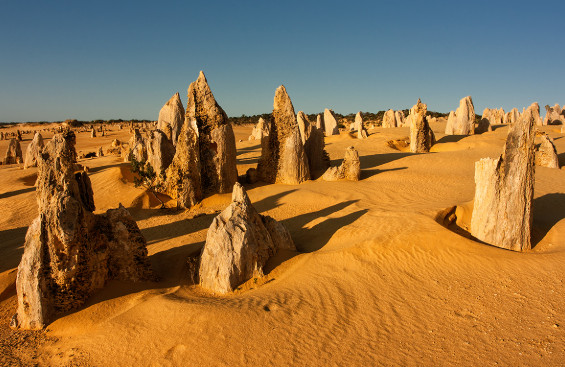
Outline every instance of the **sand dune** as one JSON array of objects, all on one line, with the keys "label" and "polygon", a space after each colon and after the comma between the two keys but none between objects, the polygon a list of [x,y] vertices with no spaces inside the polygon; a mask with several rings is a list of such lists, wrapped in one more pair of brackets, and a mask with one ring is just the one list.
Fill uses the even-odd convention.
[{"label": "sand dune", "polygon": [[[212,218],[230,202],[230,194],[214,195],[189,211],[160,208],[160,202],[145,190],[134,187],[128,166],[114,156],[79,161],[89,167],[97,212],[117,206],[120,202],[131,210],[149,244],[148,250],[159,281],[136,284],[112,281],[78,310],[57,319],[43,332],[35,333],[35,342],[20,343],[22,353],[39,347],[33,361],[47,365],[140,365],[144,366],[213,365],[405,365],[562,365],[565,358],[565,220],[565,170],[536,168],[533,251],[517,253],[474,242],[445,228],[435,220],[437,213],[451,206],[469,204],[474,194],[474,162],[481,158],[499,156],[509,128],[499,126],[492,132],[467,137],[444,136],[445,122],[432,123],[438,142],[429,154],[413,154],[390,148],[385,142],[409,136],[409,128],[371,129],[369,139],[356,140],[348,133],[326,138],[326,147],[333,164],[338,164],[351,144],[359,151],[362,173],[360,182],[326,182],[317,180],[298,185],[249,185],[246,189],[256,209],[282,222],[290,231],[299,252],[283,251],[269,261],[265,278],[250,280],[232,294],[218,297],[189,284],[186,257],[201,250]],[[19,335],[6,327],[15,308],[14,272],[21,256],[26,228],[37,214],[33,184],[36,168],[23,170],[15,166],[0,166],[0,305],[2,348]],[[235,127],[239,175],[256,165],[261,149],[259,142],[246,140],[252,126]],[[96,151],[99,146],[109,146],[113,138],[129,139],[127,131],[111,131],[104,137],[91,139],[89,133],[78,133],[77,150]],[[565,152],[565,139],[551,126],[544,128],[554,139],[558,152]],[[4,152],[8,142],[0,140],[0,152]]]}]

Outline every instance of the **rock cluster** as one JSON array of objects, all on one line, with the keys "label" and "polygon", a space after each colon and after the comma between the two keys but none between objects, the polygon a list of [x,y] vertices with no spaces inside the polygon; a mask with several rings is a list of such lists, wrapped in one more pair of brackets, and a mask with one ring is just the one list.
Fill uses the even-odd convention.
[{"label": "rock cluster", "polygon": [[561,125],[559,124],[565,125],[565,110],[562,110],[562,109],[559,104],[555,104],[552,108],[548,105],[545,106],[546,112],[546,113],[545,117],[543,121],[543,125]]},{"label": "rock cluster", "polygon": [[358,181],[360,178],[361,172],[359,156],[357,151],[352,145],[346,149],[344,158],[340,166],[331,167],[323,174],[322,179],[326,181],[334,181],[343,180]]},{"label": "rock cluster", "polygon": [[36,132],[32,141],[28,146],[26,150],[26,154],[24,164],[24,168],[33,167],[37,166],[38,157],[42,150],[44,146],[43,138],[40,132]]},{"label": "rock cluster", "polygon": [[201,286],[217,293],[227,293],[232,291],[241,284],[254,277],[259,277],[263,275],[263,269],[269,258],[276,254],[280,249],[295,250],[295,246],[289,233],[284,226],[272,218],[260,215],[253,206],[246,192],[240,184],[236,183],[233,188],[231,204],[214,219],[208,231],[205,245],[202,251],[199,272],[199,277]]},{"label": "rock cluster", "polygon": [[417,103],[410,112],[410,151],[414,153],[425,153],[430,151],[430,149],[435,142],[435,135],[429,125],[426,114],[427,110],[427,106],[422,103]]},{"label": "rock cluster", "polygon": [[471,223],[471,234],[479,240],[495,246],[516,251],[523,251],[531,248],[530,235],[532,220],[532,203],[534,191],[534,146],[535,104],[526,110],[521,119],[511,126],[502,155],[498,159],[484,158],[475,163],[475,195]]},{"label": "rock cluster", "polygon": [[467,96],[460,100],[460,104],[456,111],[453,114],[453,110],[449,115],[447,124],[445,134],[450,135],[470,135],[475,133],[475,115],[474,108],[471,96]]},{"label": "rock cluster", "polygon": [[104,286],[105,282],[110,279],[137,281],[148,279],[151,275],[145,240],[136,223],[124,207],[109,210],[104,214],[96,215],[92,213],[95,208],[90,180],[85,171],[77,171],[74,133],[70,132],[55,135],[45,147],[39,157],[36,187],[39,215],[28,228],[22,259],[18,268],[16,284],[18,300],[17,312],[10,326],[28,329],[39,329],[51,321],[55,315],[79,307],[96,290]]},{"label": "rock cluster", "polygon": [[488,120],[489,124],[492,125],[499,125],[504,123],[505,116],[505,112],[502,108],[498,109],[495,109],[485,108],[482,115],[482,119],[484,119]]},{"label": "rock cluster", "polygon": [[129,149],[127,154],[126,161],[134,159],[139,162],[143,162],[147,161],[147,150],[146,145],[144,139],[139,130],[137,128],[133,130],[133,134],[129,141]]},{"label": "rock cluster", "polygon": [[360,139],[364,139],[368,137],[368,133],[364,126],[363,122],[363,118],[361,113],[360,111],[355,115],[355,120],[353,126],[353,130],[357,130],[357,138]]},{"label": "rock cluster", "polygon": [[284,86],[281,85],[277,88],[274,99],[273,119],[269,136],[264,138],[262,142],[262,153],[257,168],[259,176],[262,180],[269,183],[298,184],[307,180],[310,178],[310,171],[298,124],[295,115],[293,106]]},{"label": "rock cluster", "polygon": [[504,122],[505,124],[509,124],[511,125],[518,121],[519,117],[520,119],[520,114],[517,108],[513,108],[511,111],[505,114]]},{"label": "rock cluster", "polygon": [[308,120],[307,116],[300,110],[297,115],[297,121],[301,135],[311,177],[316,177],[327,169],[330,163],[328,154],[325,150],[324,131],[318,128]]},{"label": "rock cluster", "polygon": [[178,92],[170,98],[160,110],[157,123],[157,129],[162,131],[173,145],[176,146],[177,142],[184,120],[185,111],[181,101],[179,93]]},{"label": "rock cluster", "polygon": [[541,135],[541,142],[535,156],[535,164],[538,166],[550,168],[559,168],[559,162],[556,148],[552,139],[546,134]]},{"label": "rock cluster", "polygon": [[3,161],[3,164],[18,164],[23,162],[22,153],[20,144],[18,140],[14,138],[11,138]]},{"label": "rock cluster", "polygon": [[[534,119],[536,127],[537,126],[543,126],[543,120],[541,119],[540,112],[540,108],[538,103],[536,102],[529,107],[531,110],[532,115]],[[523,115],[525,111],[525,108],[522,114]]]}]

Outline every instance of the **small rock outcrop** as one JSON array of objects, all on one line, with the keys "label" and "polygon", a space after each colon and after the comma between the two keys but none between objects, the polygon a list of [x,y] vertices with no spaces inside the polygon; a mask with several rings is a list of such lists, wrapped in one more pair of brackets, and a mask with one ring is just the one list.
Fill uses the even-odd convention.
[{"label": "small rock outcrop", "polygon": [[251,134],[248,139],[249,140],[257,140],[261,141],[262,138],[269,135],[269,125],[261,116],[253,129]]},{"label": "small rock outcrop", "polygon": [[22,155],[21,147],[19,142],[16,138],[11,138],[3,161],[3,164],[18,164],[23,162]]},{"label": "small rock outcrop", "polygon": [[541,119],[540,112],[540,107],[538,103],[536,102],[534,102],[530,107],[536,126],[543,126],[543,120]]},{"label": "small rock outcrop", "polygon": [[26,150],[26,154],[24,164],[24,168],[33,167],[37,167],[38,158],[44,146],[44,142],[42,136],[39,132],[36,132],[32,141],[28,146]]},{"label": "small rock outcrop", "polygon": [[306,141],[309,137],[312,127],[312,125],[303,111],[299,111],[296,116],[298,126],[303,144],[305,144]]},{"label": "small rock outcrop", "polygon": [[390,109],[385,112],[382,122],[382,127],[385,128],[392,128],[397,126],[396,123],[396,119],[394,110]]},{"label": "small rock outcrop", "polygon": [[326,136],[337,135],[339,135],[339,130],[337,120],[334,114],[333,110],[325,108],[327,109],[324,110],[323,121]]},{"label": "small rock outcrop", "polygon": [[526,110],[521,119],[511,126],[502,155],[498,159],[484,158],[475,163],[475,190],[474,205],[471,222],[471,234],[479,240],[495,246],[516,251],[523,251],[531,248],[532,203],[534,191],[534,161],[535,157],[534,146],[535,106],[533,105]]},{"label": "small rock outcrop", "polygon": [[90,181],[85,171],[77,171],[74,133],[57,134],[48,142],[39,158],[36,187],[39,215],[28,228],[22,259],[18,268],[16,287],[18,300],[17,313],[12,319],[11,326],[26,329],[42,329],[56,314],[76,309],[96,290],[103,287],[106,281],[111,279],[139,281],[148,279],[151,275],[145,240],[133,218],[123,206],[109,210],[104,214],[96,215],[91,212],[95,209]]},{"label": "small rock outcrop", "polygon": [[297,121],[295,115],[293,106],[284,86],[281,85],[277,88],[274,99],[273,119],[269,136],[262,140],[262,153],[257,168],[259,175],[264,182],[271,183],[298,184],[310,179],[310,172],[304,146],[303,146]]},{"label": "small rock outcrop", "polygon": [[354,128],[357,132],[357,138],[360,139],[364,139],[368,137],[368,133],[364,126],[363,122],[363,118],[361,113],[360,111],[356,114],[354,124]]},{"label": "small rock outcrop", "polygon": [[137,128],[133,130],[133,134],[129,141],[129,149],[127,155],[127,161],[134,159],[139,162],[145,162],[147,159],[147,150],[144,139],[139,130]]},{"label": "small rock outcrop", "polygon": [[[172,143],[162,131],[158,129],[151,131],[147,143],[147,157],[148,155],[147,163],[149,163],[157,175],[162,174],[168,167],[171,163],[175,154],[175,149]],[[178,141],[178,134],[177,139]]]},{"label": "small rock outcrop", "polygon": [[161,109],[158,117],[157,128],[166,134],[167,137],[175,147],[184,121],[185,111],[178,92],[169,99]]},{"label": "small rock outcrop", "polygon": [[280,249],[296,250],[294,243],[289,233],[284,226],[272,218],[260,215],[253,206],[246,192],[240,184],[236,183],[233,188],[231,204],[214,219],[207,233],[206,242],[202,251],[199,272],[200,285],[205,288],[217,293],[225,294],[234,290],[241,284],[254,277],[262,277],[263,269],[269,258],[276,254]]},{"label": "small rock outcrop", "polygon": [[548,105],[545,106],[546,112],[546,114],[543,121],[543,125],[558,125],[562,124],[565,125],[565,111],[563,111],[559,104],[555,104],[552,108]]},{"label": "small rock outcrop", "polygon": [[92,129],[91,134],[91,138],[95,138],[97,135],[96,130],[94,129]]},{"label": "small rock outcrop", "polygon": [[188,100],[185,119],[192,125],[194,120],[198,129],[200,164],[200,171],[202,182],[202,188],[205,194],[225,193],[230,191],[237,180],[238,175],[236,165],[236,149],[234,132],[226,114],[216,101],[214,97],[203,72],[201,71],[196,81],[190,84],[188,91]]},{"label": "small rock outcrop", "polygon": [[559,168],[559,162],[558,158],[557,151],[554,144],[552,139],[546,134],[541,136],[541,142],[535,156],[535,163],[537,166],[551,168]]},{"label": "small rock outcrop", "polygon": [[482,116],[482,119],[486,119],[489,123],[491,125],[499,125],[504,123],[505,115],[503,108],[497,109],[484,108]]},{"label": "small rock outcrop", "polygon": [[403,111],[400,110],[395,112],[396,125],[397,127],[401,127],[406,125],[406,119]]},{"label": "small rock outcrop", "polygon": [[471,135],[475,133],[475,115],[474,108],[471,96],[468,96],[461,99],[459,106],[452,117],[451,112],[450,114],[446,128],[446,134],[451,135]]},{"label": "small rock outcrop", "polygon": [[352,145],[346,149],[345,156],[340,166],[335,167],[331,167],[326,171],[322,177],[323,180],[328,181],[348,180],[353,181],[359,181],[361,173],[360,162],[358,152]]},{"label": "small rock outcrop", "polygon": [[427,106],[419,102],[411,111],[410,116],[410,151],[414,153],[427,153],[435,142],[435,135],[429,125],[426,114],[427,110]]}]

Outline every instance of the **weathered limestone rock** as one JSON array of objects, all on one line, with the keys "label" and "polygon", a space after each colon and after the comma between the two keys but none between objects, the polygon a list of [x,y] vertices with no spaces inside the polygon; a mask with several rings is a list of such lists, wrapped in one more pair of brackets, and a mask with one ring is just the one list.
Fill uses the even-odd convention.
[{"label": "weathered limestone rock", "polygon": [[23,140],[22,138],[22,134],[20,130],[17,130],[16,133],[16,139],[17,141],[21,141]]},{"label": "weathered limestone rock", "polygon": [[264,136],[268,136],[269,134],[270,127],[268,123],[261,117],[260,117],[257,124],[255,126],[252,131],[252,134],[250,135],[248,140],[258,140],[260,141]]},{"label": "weathered limestone rock", "polygon": [[44,146],[42,135],[38,132],[36,132],[32,141],[28,146],[26,150],[26,154],[24,164],[24,169],[30,167],[36,167],[39,155],[41,152]]},{"label": "weathered limestone rock", "polygon": [[12,319],[11,326],[26,329],[41,329],[56,315],[79,307],[96,290],[104,286],[105,282],[110,279],[137,281],[148,279],[151,274],[145,240],[135,222],[125,208],[111,209],[105,214],[95,215],[92,189],[88,175],[83,171],[76,172],[75,135],[71,132],[56,135],[46,145],[38,161],[37,196],[39,215],[28,228],[22,259],[18,268],[16,284],[18,303],[17,313]]},{"label": "weathered limestone rock", "polygon": [[523,251],[531,248],[530,235],[532,220],[532,204],[534,189],[534,144],[535,106],[531,105],[522,116],[510,129],[502,155],[498,159],[484,158],[475,163],[475,180],[476,186],[473,212],[471,222],[471,234],[480,240],[492,245],[516,251]]},{"label": "weathered limestone rock", "polygon": [[492,131],[492,127],[490,122],[489,119],[485,118],[482,118],[479,122],[478,126],[476,127],[475,132],[479,134]]},{"label": "weathered limestone rock", "polygon": [[325,130],[325,135],[328,136],[335,135],[339,135],[339,130],[336,118],[333,111],[330,109],[325,108],[324,113],[323,122]]},{"label": "weathered limestone rock", "polygon": [[96,131],[95,129],[92,129],[91,134],[91,138],[95,138],[97,136]]},{"label": "weathered limestone rock", "polygon": [[532,115],[535,121],[536,126],[543,126],[543,121],[540,116],[540,108],[538,103],[536,102],[529,107],[532,108]]},{"label": "weathered limestone rock", "polygon": [[308,137],[304,145],[304,149],[307,159],[311,178],[317,177],[323,173],[330,165],[330,161],[328,153],[325,150],[324,131],[314,126],[310,126]]},{"label": "weathered limestone rock", "polygon": [[147,153],[148,157],[147,161],[158,175],[162,174],[166,170],[173,160],[175,153],[175,149],[172,143],[161,130],[152,130],[147,143]]},{"label": "weathered limestone rock", "polygon": [[419,102],[411,111],[410,116],[413,116],[409,119],[411,123],[410,128],[410,151],[414,153],[425,153],[429,152],[432,145],[435,144],[435,135],[429,126],[426,115],[427,110],[427,106]]},{"label": "weathered limestone rock", "polygon": [[173,160],[166,170],[166,179],[160,186],[163,188],[163,192],[172,198],[177,200],[177,208],[190,208],[202,199],[202,185],[200,173],[201,171],[199,150],[198,129],[195,123],[191,125],[188,120],[185,120],[177,141],[176,151]]},{"label": "weathered limestone rock", "polygon": [[147,149],[145,145],[145,142],[139,130],[140,129],[134,129],[133,134],[129,141],[129,150],[127,159],[129,160],[134,159],[139,162],[145,162],[147,159]]},{"label": "weathered limestone rock", "polygon": [[97,157],[102,157],[104,156],[103,149],[102,147],[99,147],[97,154]]},{"label": "weathered limestone rock", "polygon": [[489,123],[489,125],[499,125],[503,123],[504,118],[505,114],[503,109],[502,108],[498,109],[493,109],[485,108],[482,115],[482,119],[486,119]]},{"label": "weathered limestone rock", "polygon": [[454,111],[450,111],[447,121],[445,133],[447,135],[453,135],[454,133],[454,129],[453,131],[456,121],[455,113]]},{"label": "weathered limestone rock", "polygon": [[368,137],[368,133],[364,126],[363,122],[363,118],[361,113],[360,111],[356,114],[355,119],[354,126],[354,130],[357,130],[357,138],[360,139],[364,139]]},{"label": "weathered limestone rock", "polygon": [[508,124],[512,125],[513,124],[520,118],[520,114],[517,108],[513,108],[512,110],[505,115],[505,123]]},{"label": "weathered limestone rock", "polygon": [[382,126],[384,128],[391,128],[396,127],[396,119],[395,115],[394,110],[390,109],[385,112],[385,113],[383,117]]},{"label": "weathered limestone rock", "polygon": [[303,111],[299,111],[297,114],[297,121],[301,137],[302,142],[304,145],[309,136],[311,129],[311,125],[306,115]]},{"label": "weathered limestone rock", "polygon": [[[460,100],[460,104],[455,113],[455,120],[452,126],[453,131],[452,134],[455,135],[469,135],[474,134],[475,119],[475,115],[474,108],[471,96],[467,96]],[[447,127],[446,129],[446,135],[447,133]],[[449,119],[448,124],[449,126]]]},{"label": "weathered limestone rock", "polygon": [[555,104],[552,108],[548,105],[545,106],[546,110],[546,114],[544,119],[543,121],[543,125],[554,125],[565,124],[565,116],[562,112],[562,108],[558,105],[560,104]]},{"label": "weathered limestone rock", "polygon": [[416,118],[416,115],[423,112],[424,116],[427,114],[427,104],[422,103],[420,98],[419,98],[416,104],[411,108],[408,116],[405,120],[404,125],[411,127],[413,123]]},{"label": "weathered limestone rock", "polygon": [[325,127],[323,119],[323,115],[319,114],[317,116],[316,127],[321,130],[324,131],[325,131]]},{"label": "weathered limestone rock", "polygon": [[197,80],[190,84],[188,91],[188,101],[186,111],[186,118],[191,124],[194,120],[198,129],[199,149],[202,186],[205,193],[225,193],[230,191],[237,180],[235,136],[231,125],[226,114],[216,101],[208,84],[203,72],[201,71]]},{"label": "weathered limestone rock", "polygon": [[357,150],[353,146],[349,146],[346,150],[344,159],[341,165],[337,167],[331,167],[326,171],[322,177],[323,180],[328,181],[334,181],[346,179],[352,181],[358,181],[360,178],[361,172],[359,156]]},{"label": "weathered limestone rock", "polygon": [[263,275],[263,269],[269,258],[276,254],[279,249],[296,250],[295,246],[290,235],[283,225],[271,218],[259,214],[253,206],[242,186],[237,182],[233,187],[232,203],[214,219],[208,231],[205,245],[202,251],[199,273],[200,285],[214,292],[224,294],[232,291],[241,284],[254,277],[259,277]]},{"label": "weathered limestone rock", "polygon": [[167,137],[175,147],[184,121],[185,111],[181,101],[179,93],[178,92],[172,96],[160,110],[157,124],[157,128],[166,134]]},{"label": "weathered limestone rock", "polygon": [[541,144],[536,152],[535,159],[535,164],[538,166],[550,168],[559,168],[559,162],[558,158],[557,151],[554,144],[552,139],[546,134],[541,136]]},{"label": "weathered limestone rock", "polygon": [[399,127],[405,126],[405,116],[403,111],[399,110],[400,111],[396,111],[395,114],[396,126]]},{"label": "weathered limestone rock", "polygon": [[11,138],[9,142],[8,148],[6,152],[5,157],[3,161],[3,164],[16,164],[21,163],[23,162],[22,155],[21,147],[19,143],[16,138]]},{"label": "weathered limestone rock", "polygon": [[293,106],[284,86],[281,85],[277,88],[274,99],[273,119],[269,136],[262,140],[262,154],[258,164],[257,169],[262,180],[269,183],[298,184],[307,180],[311,177],[307,159],[300,135],[298,124],[295,115]]}]

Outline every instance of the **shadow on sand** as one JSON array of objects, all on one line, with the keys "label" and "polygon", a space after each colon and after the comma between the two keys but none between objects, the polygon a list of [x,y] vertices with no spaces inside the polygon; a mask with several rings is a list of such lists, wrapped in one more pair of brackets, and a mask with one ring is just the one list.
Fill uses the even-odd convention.
[{"label": "shadow on sand", "polygon": [[26,193],[35,191],[35,187],[30,187],[28,188],[22,189],[8,192],[0,194],[0,199],[8,198],[14,196],[15,196]]},{"label": "shadow on sand", "polygon": [[565,218],[565,194],[561,193],[550,193],[542,196],[533,200],[533,221],[531,242],[533,248],[539,243],[556,224]]}]

